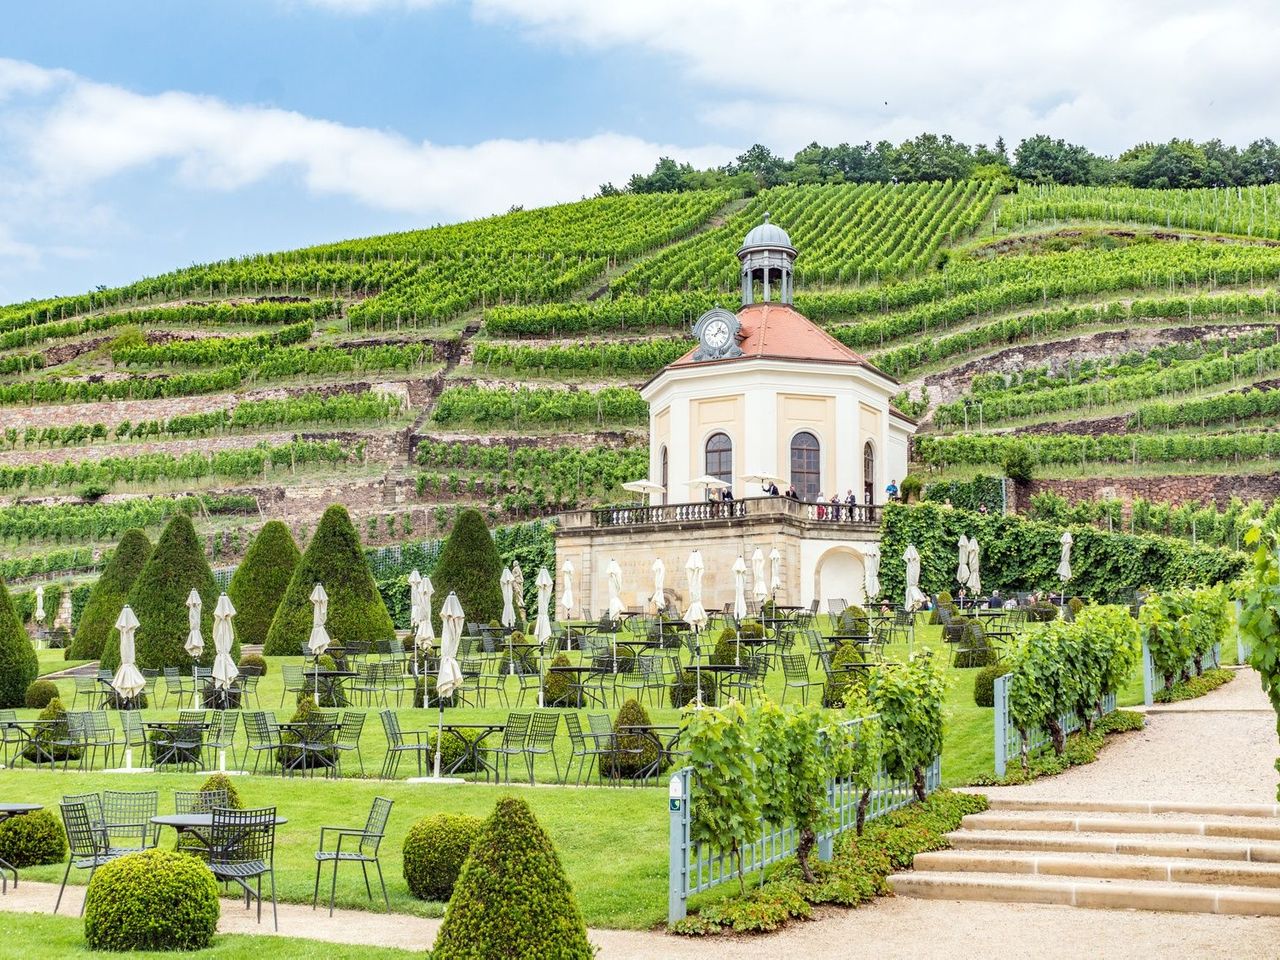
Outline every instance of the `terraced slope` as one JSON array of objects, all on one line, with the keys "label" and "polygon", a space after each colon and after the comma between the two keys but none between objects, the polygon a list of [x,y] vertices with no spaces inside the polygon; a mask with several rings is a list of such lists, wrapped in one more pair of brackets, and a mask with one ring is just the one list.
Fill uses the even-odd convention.
[{"label": "terraced slope", "polygon": [[[1159,499],[1228,501],[1230,491],[1273,500],[1272,465],[1280,447],[1268,425],[1279,405],[1277,192],[1036,190],[1000,197],[992,183],[781,187],[744,199],[718,193],[609,197],[460,224],[193,267],[102,292],[0,308],[0,534],[10,578],[89,566],[124,524],[158,525],[172,509],[194,512],[212,555],[234,557],[264,517],[284,517],[303,540],[327,503],[344,501],[374,543],[431,535],[463,504],[481,504],[495,521],[621,498],[620,483],[643,473],[646,412],[634,388],[688,347],[688,322],[712,303],[737,306],[736,245],[767,210],[800,250],[797,307],[904,382],[900,405],[921,417],[920,468],[930,482],[998,472],[1013,445],[1033,451],[1038,479],[1024,494],[1041,511],[1075,511],[1099,522],[1141,524],[1231,544],[1245,518],[1266,507],[1163,509]],[[1136,510],[1067,503],[1101,487],[1147,498]]]}]

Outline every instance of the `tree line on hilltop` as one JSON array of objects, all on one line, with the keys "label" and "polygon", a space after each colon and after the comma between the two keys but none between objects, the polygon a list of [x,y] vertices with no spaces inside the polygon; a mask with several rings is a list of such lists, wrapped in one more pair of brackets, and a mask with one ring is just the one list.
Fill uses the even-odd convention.
[{"label": "tree line on hilltop", "polygon": [[748,194],[773,186],[860,182],[908,182],[976,178],[1064,185],[1124,185],[1156,189],[1249,186],[1280,182],[1280,146],[1269,138],[1257,139],[1242,149],[1215,139],[1199,143],[1189,139],[1172,139],[1166,143],[1142,142],[1113,157],[1095,153],[1087,147],[1040,134],[1021,140],[1010,156],[1002,136],[992,146],[964,144],[948,135],[925,133],[896,145],[886,142],[826,146],[813,142],[788,159],[757,143],[728,165],[700,170],[666,156],[659,159],[650,174],[635,173],[621,189],[608,182],[600,187],[600,196],[621,193],[659,193],[728,188]]}]

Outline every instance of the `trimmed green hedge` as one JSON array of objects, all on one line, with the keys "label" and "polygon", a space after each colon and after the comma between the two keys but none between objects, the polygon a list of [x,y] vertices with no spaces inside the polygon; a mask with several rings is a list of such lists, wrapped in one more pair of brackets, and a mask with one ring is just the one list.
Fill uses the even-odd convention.
[{"label": "trimmed green hedge", "polygon": [[288,587],[301,555],[287,525],[274,519],[263,526],[233,575],[227,593],[236,611],[235,624],[237,633],[243,644],[264,644],[274,617]]},{"label": "trimmed green hedge", "polygon": [[0,580],[0,708],[19,708],[25,705],[26,690],[39,674],[39,662],[31,641],[17,616],[7,587]]},{"label": "trimmed green hedge", "polygon": [[298,655],[310,635],[312,624],[311,593],[316,583],[322,583],[329,599],[327,630],[336,645],[349,640],[372,641],[394,638],[395,630],[389,614],[366,563],[357,533],[345,508],[335,504],[326,510],[311,540],[296,567],[266,637],[264,652],[267,656]]},{"label": "trimmed green hedge", "polygon": [[41,810],[0,822],[0,858],[16,868],[63,862],[67,849],[65,831],[58,817],[49,810]]},{"label": "trimmed green hedge", "polygon": [[68,659],[99,659],[131,587],[143,569],[152,551],[152,544],[141,529],[133,529],[125,532],[106,567],[93,586],[87,602],[80,616]]},{"label": "trimmed green hedge", "polygon": [[450,592],[456,593],[467,620],[482,623],[499,620],[503,607],[500,582],[503,567],[497,548],[481,514],[472,508],[461,512],[443,548],[438,562],[431,576],[435,590],[434,614],[439,629],[439,619],[444,603]]},{"label": "trimmed green hedge", "polygon": [[53,681],[45,679],[37,679],[29,685],[24,696],[24,705],[29,709],[43,710],[51,702],[59,696],[58,688]]},{"label": "trimmed green hedge", "polygon": [[480,818],[467,815],[442,813],[416,821],[406,835],[403,846],[403,875],[412,895],[418,899],[432,901],[446,901],[452,896],[457,879],[483,823]]},{"label": "trimmed green hedge", "polygon": [[217,884],[206,866],[196,857],[158,849],[153,849],[119,858],[98,868],[88,886],[84,911],[85,942],[91,949],[113,951],[191,951],[210,946],[220,913]]}]

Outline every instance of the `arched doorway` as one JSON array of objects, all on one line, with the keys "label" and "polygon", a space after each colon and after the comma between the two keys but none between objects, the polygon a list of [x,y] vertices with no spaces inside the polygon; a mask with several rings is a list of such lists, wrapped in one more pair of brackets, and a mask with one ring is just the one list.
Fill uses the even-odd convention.
[{"label": "arched doorway", "polygon": [[791,440],[790,461],[791,482],[801,499],[807,501],[815,501],[821,489],[821,454],[819,442],[815,435],[807,431],[800,431]]},{"label": "arched doorway", "polygon": [[842,598],[851,604],[860,605],[865,604],[865,567],[862,555],[852,547],[838,546],[829,549],[818,558],[814,571],[814,597],[820,601],[821,608],[825,610],[829,599]]},{"label": "arched doorway", "polygon": [[876,466],[875,450],[871,441],[867,441],[864,445],[863,456],[863,483],[864,491],[863,501],[866,505],[875,503]]}]

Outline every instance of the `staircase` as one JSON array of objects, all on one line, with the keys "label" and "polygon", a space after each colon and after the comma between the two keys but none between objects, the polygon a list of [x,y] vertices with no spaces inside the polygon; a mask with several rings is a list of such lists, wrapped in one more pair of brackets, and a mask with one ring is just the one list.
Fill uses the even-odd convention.
[{"label": "staircase", "polygon": [[1280,805],[1127,802],[1082,802],[992,798],[990,811],[965,817],[960,829],[949,835],[952,849],[916,855],[913,870],[889,878],[896,895],[932,899],[1037,903],[1099,908],[1280,916]]}]

